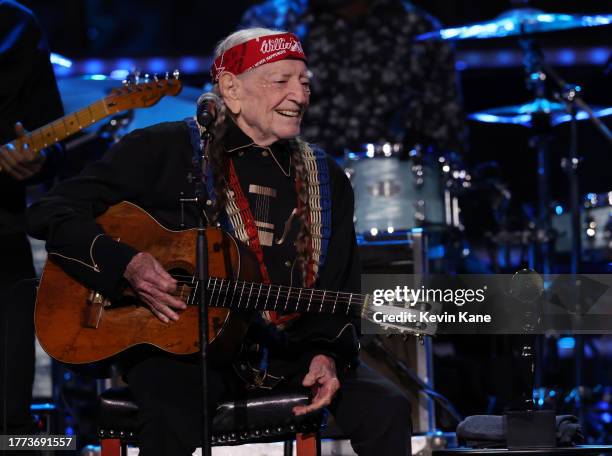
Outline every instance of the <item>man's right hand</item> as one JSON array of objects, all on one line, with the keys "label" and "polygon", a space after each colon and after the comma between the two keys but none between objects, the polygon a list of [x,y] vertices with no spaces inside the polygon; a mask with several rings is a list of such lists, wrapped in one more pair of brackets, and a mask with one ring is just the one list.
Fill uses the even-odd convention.
[{"label": "man's right hand", "polygon": [[175,292],[177,288],[177,283],[156,259],[148,253],[144,252],[140,252],[134,256],[128,264],[125,270],[124,275],[141,300],[148,305],[153,313],[163,322],[167,323],[171,320],[178,320],[179,316],[173,309],[182,310],[186,309],[186,303],[171,294]]}]

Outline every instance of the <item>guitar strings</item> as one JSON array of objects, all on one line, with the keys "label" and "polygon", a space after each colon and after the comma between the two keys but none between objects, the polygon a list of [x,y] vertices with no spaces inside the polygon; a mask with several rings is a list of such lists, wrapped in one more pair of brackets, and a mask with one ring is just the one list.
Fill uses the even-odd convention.
[{"label": "guitar strings", "polygon": [[[343,307],[348,306],[353,306],[362,307],[366,300],[366,296],[355,293],[339,292],[332,292],[313,289],[301,289],[299,288],[273,284],[269,285],[263,284],[271,289],[271,293],[266,293],[268,302],[270,297],[276,300],[277,304],[279,299],[288,300],[292,298],[298,298],[298,306],[308,300],[316,307],[331,306],[339,305]],[[254,289],[260,283],[241,281],[229,281],[228,279],[210,278],[215,279],[215,283],[209,282],[208,286],[212,296],[217,292],[217,304],[222,294],[225,296],[224,303],[231,292],[232,284],[234,284],[234,295],[241,284],[242,284],[239,294],[239,300],[244,295],[246,287],[253,285],[250,289],[250,295],[246,298],[245,307],[249,304],[252,298]],[[177,281],[181,285],[188,285],[191,289],[188,294],[187,299],[191,298],[191,294],[195,291],[194,282],[190,281]],[[329,301],[324,301],[323,299],[326,294],[330,294]],[[337,299],[331,300],[336,293],[338,294]],[[182,299],[184,288],[180,293]],[[264,302],[262,307],[266,307]],[[257,290],[258,294],[262,292]]]},{"label": "guitar strings", "polygon": [[[362,307],[365,302],[356,298],[352,300],[341,299],[333,300],[323,300],[323,294],[313,294],[312,299],[309,295],[302,293],[303,297],[300,297],[300,294],[296,292],[287,293],[283,292],[278,294],[278,290],[275,292],[270,294],[268,299],[262,303],[261,307],[266,308],[271,305],[271,303],[278,303],[278,307],[284,307],[281,301],[285,301],[288,299],[299,298],[298,306],[303,305],[308,301],[312,305],[321,307],[322,305],[327,306],[331,306],[336,305],[344,307],[347,305],[351,306]],[[219,289],[210,289],[211,297],[217,294],[217,303],[221,296],[230,296],[230,287]],[[244,296],[244,292],[241,291],[238,296],[231,296],[233,300],[236,297],[240,299]],[[251,296],[247,297],[245,304],[253,299],[254,294],[251,294]],[[191,294],[193,290],[190,290],[187,297],[191,298]],[[177,294],[184,298],[185,297],[183,292]],[[270,301],[269,297],[275,300],[274,301]],[[227,298],[223,298],[225,303]]]},{"label": "guitar strings", "polygon": [[[287,298],[287,291],[290,297],[300,293],[300,288],[305,297],[310,293],[314,296],[322,297],[326,294],[333,296],[337,295],[339,299],[342,298],[348,299],[348,301],[342,301],[338,300],[338,302],[350,302],[354,303],[365,302],[366,296],[358,293],[353,293],[337,291],[320,290],[311,288],[291,287],[286,285],[272,284],[263,284],[263,286],[272,288],[277,287],[281,289],[281,296]],[[251,285],[256,286],[261,283],[245,281],[235,281],[213,277],[209,277],[208,288],[212,287],[214,291],[227,290],[234,284],[249,286]],[[177,284],[194,285],[197,283],[195,277],[176,274],[172,274],[173,278],[183,277],[189,280],[177,280]],[[220,286],[219,290],[216,289],[216,285]],[[215,280],[214,284],[211,280]]]},{"label": "guitar strings", "polygon": [[[257,301],[253,304],[252,299],[256,295],[252,294],[244,299],[244,308],[251,307],[256,310],[274,309],[277,310],[287,310],[287,302],[283,303],[288,298],[287,294],[276,296],[273,308],[268,299],[260,305]],[[309,300],[309,304],[308,308],[313,307],[313,311],[318,308],[319,312],[323,312],[323,308],[327,310],[338,308],[339,313],[359,305],[358,303],[350,303],[346,301],[328,302],[322,300],[318,300],[313,298]],[[225,304],[230,293],[223,293],[220,291],[229,291],[226,289],[224,290],[211,290],[211,300],[214,300],[215,291],[217,293],[217,297],[214,303],[210,307],[232,307]],[[182,292],[174,295],[186,300],[188,304],[194,304],[195,296],[191,290],[186,297]],[[298,310],[306,304],[304,301],[300,301],[295,305],[291,305],[290,310]],[[234,307],[238,309],[242,308],[241,304],[244,295],[241,293],[238,300],[238,304]],[[222,304],[218,305],[221,298],[223,300]],[[235,302],[234,296],[230,299]]]},{"label": "guitar strings", "polygon": [[[318,290],[318,289],[298,287],[291,287],[286,285],[274,284],[263,284],[264,286],[275,287],[280,287],[291,288],[299,291],[299,289],[317,292],[320,293],[326,293],[350,296],[356,297],[360,296],[365,298],[365,296],[358,293],[354,293],[338,291]],[[211,285],[211,281],[215,279],[215,283],[222,283],[231,284],[235,283],[249,285],[259,285],[259,282],[240,281],[240,280],[235,281],[228,279],[213,277],[209,277],[209,288]],[[176,274],[172,274],[172,278],[184,278],[188,280],[178,280],[177,283],[190,284],[195,284],[198,280],[193,276]]]}]

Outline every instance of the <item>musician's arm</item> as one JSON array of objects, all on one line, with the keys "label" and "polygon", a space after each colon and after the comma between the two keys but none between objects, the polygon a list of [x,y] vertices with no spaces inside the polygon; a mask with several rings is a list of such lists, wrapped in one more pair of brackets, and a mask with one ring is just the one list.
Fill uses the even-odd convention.
[{"label": "musician's arm", "polygon": [[7,81],[8,91],[3,93],[3,124],[0,128],[0,167],[3,173],[7,173],[15,179],[27,185],[39,183],[54,177],[57,171],[62,149],[56,145],[49,147],[42,156],[34,154],[28,150],[16,149],[2,143],[25,134],[27,130],[34,130],[63,116],[64,112],[53,69],[49,57],[50,53],[47,41],[39,24],[32,14],[9,4],[4,4],[0,9],[0,16],[5,15],[14,17],[8,21],[21,24],[13,30],[15,34],[2,54],[7,65],[3,65],[3,81]]},{"label": "musician's arm", "polygon": [[147,135],[137,131],[127,136],[110,151],[102,160],[91,165],[79,176],[60,183],[28,210],[29,233],[33,236],[47,241],[46,247],[49,254],[66,272],[89,287],[109,297],[114,297],[119,293],[125,268],[137,251],[131,247],[106,235],[94,219],[112,205],[126,199],[139,201],[153,185],[154,172],[153,167],[156,160],[156,149]]}]

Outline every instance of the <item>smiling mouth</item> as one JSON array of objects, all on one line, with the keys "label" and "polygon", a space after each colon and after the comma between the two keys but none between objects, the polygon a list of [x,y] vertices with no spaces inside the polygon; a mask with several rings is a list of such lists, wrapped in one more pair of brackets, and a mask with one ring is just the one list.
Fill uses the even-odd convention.
[{"label": "smiling mouth", "polygon": [[299,110],[277,110],[274,112],[276,112],[281,115],[286,117],[295,118],[299,117],[301,115],[301,111]]}]

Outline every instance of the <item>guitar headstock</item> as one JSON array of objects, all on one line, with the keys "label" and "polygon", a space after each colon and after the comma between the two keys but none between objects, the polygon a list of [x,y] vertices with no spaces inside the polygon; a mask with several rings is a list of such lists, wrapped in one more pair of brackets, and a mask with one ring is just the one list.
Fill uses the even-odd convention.
[{"label": "guitar headstock", "polygon": [[151,79],[147,74],[142,80],[138,75],[134,81],[124,81],[123,86],[112,90],[111,94],[105,97],[104,101],[107,107],[108,111],[113,113],[136,108],[149,107],[155,104],[164,96],[176,96],[182,89],[182,83],[179,79],[179,73],[176,69],[171,76],[167,72],[164,78],[159,78],[155,74]]}]

